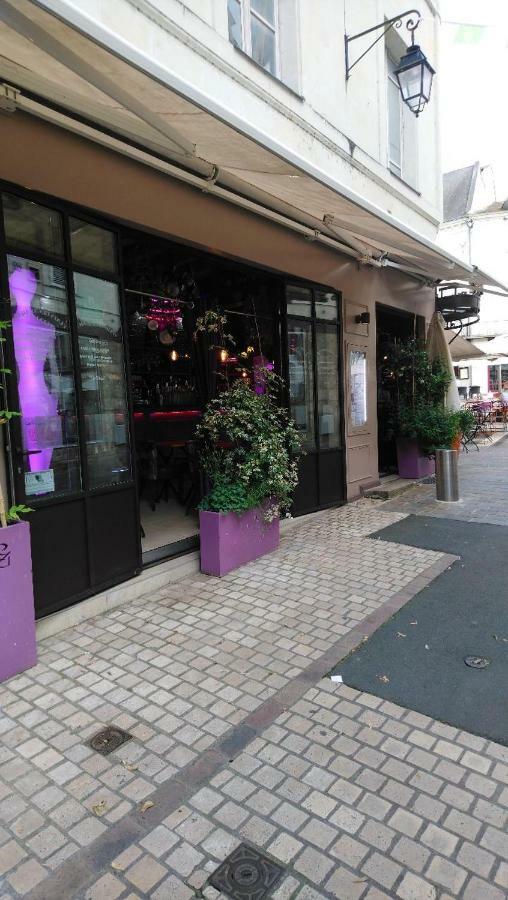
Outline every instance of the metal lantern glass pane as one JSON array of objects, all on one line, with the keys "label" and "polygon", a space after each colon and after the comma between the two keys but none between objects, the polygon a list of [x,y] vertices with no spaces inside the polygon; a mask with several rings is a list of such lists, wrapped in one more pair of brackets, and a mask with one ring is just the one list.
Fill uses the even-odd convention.
[{"label": "metal lantern glass pane", "polygon": [[401,60],[399,65],[395,72],[403,100],[413,112],[417,115],[421,112],[430,98],[434,70],[420,49],[416,45],[411,47]]}]

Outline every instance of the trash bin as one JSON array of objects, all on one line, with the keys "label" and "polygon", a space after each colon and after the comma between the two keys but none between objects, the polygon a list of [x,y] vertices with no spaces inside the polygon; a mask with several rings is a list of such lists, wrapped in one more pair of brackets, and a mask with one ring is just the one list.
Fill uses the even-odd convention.
[{"label": "trash bin", "polygon": [[435,454],[436,460],[436,499],[440,501],[451,502],[459,501],[458,465],[458,451],[449,449],[437,449]]}]

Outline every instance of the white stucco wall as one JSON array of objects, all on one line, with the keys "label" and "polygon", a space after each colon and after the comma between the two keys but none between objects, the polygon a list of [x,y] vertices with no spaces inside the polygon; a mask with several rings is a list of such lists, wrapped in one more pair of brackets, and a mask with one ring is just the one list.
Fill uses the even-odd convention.
[{"label": "white stucco wall", "polygon": [[[329,175],[426,236],[435,237],[441,213],[441,179],[438,143],[438,80],[430,103],[417,122],[418,163],[417,191],[389,172],[387,154],[387,115],[385,49],[383,39],[359,64],[345,83],[344,33],[355,34],[401,12],[399,0],[278,0],[282,4],[290,4],[296,21],[293,64],[299,68],[298,93],[262,70],[228,41],[227,0],[73,0],[72,7],[114,32],[154,60],[166,66],[237,115],[247,117],[250,124],[324,170]],[[423,17],[416,36],[432,64],[438,69],[438,43],[439,21],[434,0],[424,0],[418,5]],[[369,38],[351,48],[353,59],[368,47]],[[395,33],[407,44],[408,34],[404,27]],[[71,0],[60,0],[60,10],[71,9]],[[41,0],[50,9],[51,1]]]},{"label": "white stucco wall", "polygon": [[[503,283],[508,283],[508,210],[499,212],[474,214],[467,219],[442,224],[439,234],[439,242],[442,247],[468,263],[472,261],[482,269],[492,275]],[[484,294],[481,300],[481,313],[480,322],[470,328],[470,336],[508,334],[508,298],[497,298],[492,295]]]}]

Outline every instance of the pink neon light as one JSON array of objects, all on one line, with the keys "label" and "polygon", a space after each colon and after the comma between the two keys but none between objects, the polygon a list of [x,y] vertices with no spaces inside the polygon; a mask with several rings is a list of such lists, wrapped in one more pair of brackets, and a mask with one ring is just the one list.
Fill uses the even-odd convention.
[{"label": "pink neon light", "polygon": [[18,372],[18,392],[19,396],[24,449],[37,451],[27,457],[26,466],[29,471],[37,472],[49,469],[54,448],[62,444],[62,428],[58,413],[57,399],[50,393],[44,379],[44,366],[54,347],[55,329],[53,325],[38,318],[33,314],[31,304],[37,290],[37,279],[30,269],[18,268],[9,277],[10,292],[16,303],[16,310],[12,322]]}]

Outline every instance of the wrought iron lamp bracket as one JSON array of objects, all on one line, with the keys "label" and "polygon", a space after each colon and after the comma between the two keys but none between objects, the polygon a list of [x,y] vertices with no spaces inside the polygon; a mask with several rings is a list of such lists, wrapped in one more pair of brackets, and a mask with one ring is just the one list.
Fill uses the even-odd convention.
[{"label": "wrought iron lamp bracket", "polygon": [[[411,34],[411,42],[414,46],[414,33],[421,21],[421,15],[419,11],[415,9],[411,9],[359,33],[351,36],[345,35],[345,48],[346,80],[348,80],[352,71],[355,67],[392,28],[401,28],[404,21],[406,19],[406,28]],[[350,63],[349,52],[349,45],[354,41],[380,30],[384,30],[353,63]]]}]

